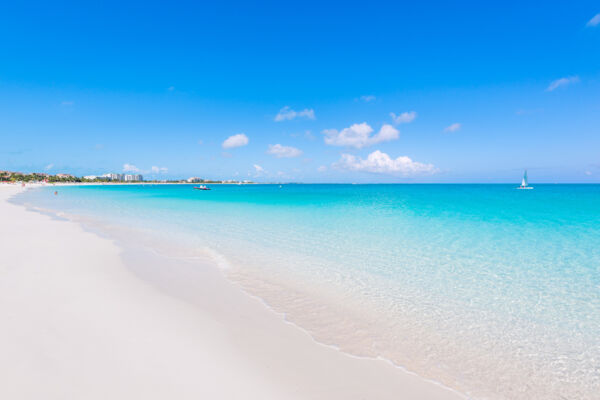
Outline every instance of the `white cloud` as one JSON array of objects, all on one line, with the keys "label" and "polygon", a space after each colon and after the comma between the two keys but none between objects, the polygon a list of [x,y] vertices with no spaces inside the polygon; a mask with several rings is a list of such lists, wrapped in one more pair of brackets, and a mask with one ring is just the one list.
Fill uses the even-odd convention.
[{"label": "white cloud", "polygon": [[438,170],[434,165],[421,163],[414,161],[406,156],[401,156],[394,159],[387,154],[377,150],[367,155],[369,156],[365,159],[349,154],[342,154],[341,158],[337,163],[333,164],[334,167],[346,170],[385,174],[409,176],[420,175],[430,175],[436,173]]},{"label": "white cloud", "polygon": [[318,172],[325,172],[327,169],[327,167],[323,165],[321,167],[320,165],[317,169]]},{"label": "white cloud", "polygon": [[395,124],[409,123],[415,120],[417,116],[417,114],[414,110],[409,112],[404,112],[398,115],[394,114],[396,113],[391,112],[390,115],[392,119]]},{"label": "white cloud", "polygon": [[125,163],[123,166],[123,171],[126,172],[139,172],[140,170],[136,166],[131,164]]},{"label": "white cloud", "polygon": [[299,156],[303,153],[301,150],[294,147],[288,146],[283,146],[280,144],[276,144],[274,145],[269,145],[267,153],[273,155],[278,158],[291,158]]},{"label": "white cloud", "polygon": [[579,82],[580,80],[578,76],[572,76],[570,77],[565,77],[552,81],[545,91],[549,91],[547,92],[553,91],[558,88],[564,86]]},{"label": "white cloud", "polygon": [[54,166],[55,165],[51,163],[45,166],[45,170],[49,170],[53,168]]},{"label": "white cloud", "polygon": [[296,118],[300,118],[301,117],[313,120],[315,119],[315,114],[313,109],[306,109],[299,111],[295,111],[288,106],[284,106],[275,117],[274,120],[278,122],[288,120],[292,120]]},{"label": "white cloud", "polygon": [[167,167],[163,167],[153,166],[151,168],[151,172],[155,174],[166,173],[168,172],[168,168]]},{"label": "white cloud", "polygon": [[462,125],[459,123],[454,123],[444,129],[444,132],[455,132],[461,129]]},{"label": "white cloud", "polygon": [[251,172],[248,172],[248,176],[253,176],[257,178],[262,176],[266,175],[267,171],[261,166],[257,164],[253,164],[253,166],[255,171],[253,175]]},{"label": "white cloud", "polygon": [[598,14],[597,14],[585,25],[588,27],[595,27],[599,25],[600,23],[600,13]]},{"label": "white cloud", "polygon": [[592,175],[592,172],[588,170],[584,172],[585,175],[590,176]]},{"label": "white cloud", "polygon": [[336,146],[343,146],[361,148],[379,143],[398,139],[399,135],[399,130],[388,124],[384,124],[378,133],[372,136],[373,130],[366,122],[359,124],[354,124],[348,128],[345,128],[340,131],[333,129],[329,129],[322,131],[325,136],[324,140],[326,144]]},{"label": "white cloud", "polygon": [[360,97],[361,100],[365,102],[370,102],[376,100],[376,96],[372,95],[364,95]]},{"label": "white cloud", "polygon": [[247,136],[245,134],[241,133],[239,134],[233,135],[229,137],[222,143],[222,147],[226,149],[244,146],[248,144],[249,140]]}]

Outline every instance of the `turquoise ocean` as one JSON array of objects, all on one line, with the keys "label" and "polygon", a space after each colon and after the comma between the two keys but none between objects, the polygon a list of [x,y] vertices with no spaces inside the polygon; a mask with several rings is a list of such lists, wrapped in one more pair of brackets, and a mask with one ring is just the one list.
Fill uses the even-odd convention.
[{"label": "turquoise ocean", "polygon": [[514,399],[600,399],[600,185],[535,185],[535,190],[516,190],[514,185],[345,185],[339,184],[213,185],[211,191],[193,190],[191,185],[147,185],[47,187],[28,191],[18,196],[14,201],[84,221],[93,221],[107,233],[118,226],[131,234],[150,235],[159,251],[177,257],[206,257],[214,261],[233,280],[312,335],[318,341],[358,356],[384,358],[403,368],[475,398]]}]

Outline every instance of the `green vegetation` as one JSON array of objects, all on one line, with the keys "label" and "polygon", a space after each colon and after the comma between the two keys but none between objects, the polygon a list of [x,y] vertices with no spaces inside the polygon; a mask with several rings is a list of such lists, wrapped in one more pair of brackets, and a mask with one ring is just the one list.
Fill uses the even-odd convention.
[{"label": "green vegetation", "polygon": [[54,183],[61,182],[81,182],[82,179],[74,176],[66,175],[52,175],[41,173],[35,173],[25,174],[17,172],[0,171],[0,181],[17,182],[22,182],[26,183],[33,182],[39,182],[44,181]]},{"label": "green vegetation", "polygon": [[[88,180],[78,177],[66,174],[62,174],[52,175],[44,173],[30,173],[26,174],[18,172],[6,171],[0,171],[0,181],[7,182],[21,182],[26,183],[37,182],[60,183],[65,183],[88,182]],[[95,180],[98,181],[108,181],[104,178]]]},{"label": "green vegetation", "polygon": [[186,181],[188,180],[183,180],[179,182],[186,183],[192,183],[211,184],[217,184],[224,183],[224,181],[218,180],[211,180],[199,179],[199,180],[191,182]]}]

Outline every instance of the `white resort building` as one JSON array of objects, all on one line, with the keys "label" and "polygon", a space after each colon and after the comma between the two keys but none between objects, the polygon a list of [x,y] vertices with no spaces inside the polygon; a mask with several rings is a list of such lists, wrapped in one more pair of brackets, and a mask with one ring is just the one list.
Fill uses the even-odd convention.
[{"label": "white resort building", "polygon": [[128,182],[141,181],[143,180],[143,176],[140,174],[128,174],[124,176],[124,181]]},{"label": "white resort building", "polygon": [[143,181],[143,176],[140,174],[124,174],[112,173],[108,173],[101,176],[103,178],[105,178],[112,181],[127,182],[134,182]]}]

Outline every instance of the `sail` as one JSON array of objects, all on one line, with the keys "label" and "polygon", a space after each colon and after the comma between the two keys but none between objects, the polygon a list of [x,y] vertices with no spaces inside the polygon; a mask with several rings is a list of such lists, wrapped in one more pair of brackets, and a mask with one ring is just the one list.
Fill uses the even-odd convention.
[{"label": "sail", "polygon": [[533,189],[533,187],[529,186],[528,185],[527,169],[526,171],[525,169],[521,184],[518,188],[519,189]]}]

